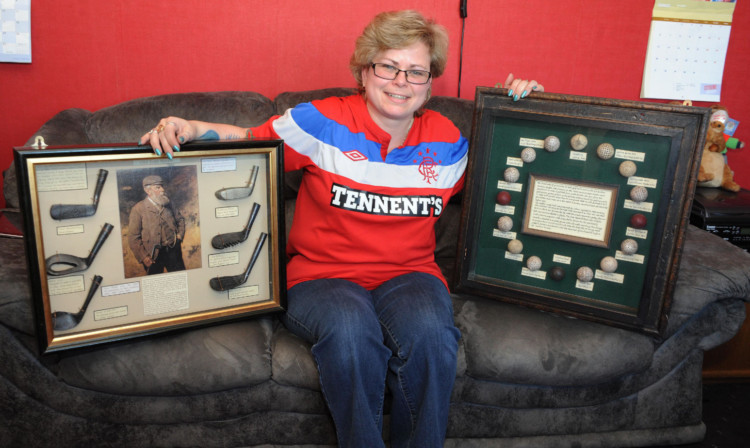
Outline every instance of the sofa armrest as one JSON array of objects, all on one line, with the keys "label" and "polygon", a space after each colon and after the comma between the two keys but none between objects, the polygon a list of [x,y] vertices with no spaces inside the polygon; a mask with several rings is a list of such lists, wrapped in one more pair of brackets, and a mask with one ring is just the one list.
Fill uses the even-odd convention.
[{"label": "sofa armrest", "polygon": [[[673,334],[687,321],[713,302],[731,299],[746,301],[750,298],[750,253],[737,247],[710,233],[691,225],[686,228],[686,237],[671,306],[668,316],[668,322],[663,335],[665,340]],[[737,328],[727,328],[723,336],[717,335],[709,345],[714,346],[732,337],[736,332]],[[701,347],[706,350],[712,347]]]}]

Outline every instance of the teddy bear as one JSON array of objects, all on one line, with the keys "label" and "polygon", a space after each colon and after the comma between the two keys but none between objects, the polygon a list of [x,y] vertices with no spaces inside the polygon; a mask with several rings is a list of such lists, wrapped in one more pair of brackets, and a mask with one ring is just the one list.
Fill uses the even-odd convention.
[{"label": "teddy bear", "polygon": [[711,106],[712,113],[706,135],[706,140],[698,174],[698,186],[703,187],[721,188],[737,193],[741,188],[733,179],[734,174],[726,162],[724,154],[727,147],[739,148],[743,147],[744,143],[736,139],[729,140],[724,131],[728,119],[728,115],[725,108],[719,105]]}]

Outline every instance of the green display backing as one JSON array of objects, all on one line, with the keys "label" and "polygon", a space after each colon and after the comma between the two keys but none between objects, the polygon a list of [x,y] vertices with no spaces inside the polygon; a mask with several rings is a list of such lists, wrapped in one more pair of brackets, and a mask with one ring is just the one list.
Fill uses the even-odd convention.
[{"label": "green display backing", "polygon": [[[535,292],[547,290],[563,296],[565,300],[585,304],[595,303],[606,308],[634,310],[638,308],[653,257],[650,253],[657,223],[664,180],[670,178],[668,171],[671,142],[670,137],[645,133],[606,129],[593,126],[573,125],[495,116],[490,127],[491,143],[488,160],[483,161],[487,166],[485,187],[481,209],[481,220],[474,267],[476,275],[511,283],[513,288]],[[530,174],[556,177],[580,184],[594,183],[617,187],[618,191],[612,221],[611,235],[608,247],[602,248],[571,241],[567,237],[551,238],[521,233],[527,200],[528,180]],[[554,153],[537,147],[535,160],[518,168],[520,175],[521,192],[507,190],[511,196],[510,206],[514,207],[512,231],[523,244],[523,262],[505,258],[509,239],[493,235],[499,218],[505,214],[496,211],[496,196],[502,189],[498,188],[498,181],[502,181],[509,157],[520,159],[522,150],[521,139],[543,140],[549,136],[557,136],[561,147]],[[633,187],[627,183],[628,179],[619,173],[619,164],[627,159],[613,157],[604,161],[596,155],[596,147],[602,143],[611,143],[615,149],[645,154],[644,161],[634,161],[637,167],[636,177],[657,180],[655,188],[648,188],[648,197],[645,202],[654,204],[651,213],[623,207]],[[625,238],[631,238],[638,242],[638,254],[644,256],[643,263],[618,260],[616,273],[624,275],[624,281],[620,283],[594,278],[592,291],[576,287],[576,270],[585,265],[596,271],[602,258],[614,255]],[[646,239],[626,236],[631,216],[638,212],[647,217]],[[520,274],[527,258],[534,254],[542,260],[541,271],[548,272],[544,280]],[[570,145],[571,136],[582,134],[588,138],[588,145],[582,151],[574,151]],[[565,270],[565,277],[559,282],[550,278],[549,271],[554,266],[559,266]],[[570,264],[553,263],[554,254],[571,258]],[[571,160],[570,152],[587,153],[585,161]]]}]

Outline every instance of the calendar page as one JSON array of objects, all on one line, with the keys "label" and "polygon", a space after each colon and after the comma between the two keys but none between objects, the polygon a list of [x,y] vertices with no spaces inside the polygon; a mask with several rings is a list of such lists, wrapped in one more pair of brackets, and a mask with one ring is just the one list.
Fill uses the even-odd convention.
[{"label": "calendar page", "polygon": [[0,62],[31,63],[31,37],[30,14],[30,6],[31,0],[0,0]]},{"label": "calendar page", "polygon": [[727,3],[692,1],[663,1],[657,0],[654,9],[644,69],[641,98],[651,98],[716,102],[720,101],[723,72],[730,32],[734,3]]}]

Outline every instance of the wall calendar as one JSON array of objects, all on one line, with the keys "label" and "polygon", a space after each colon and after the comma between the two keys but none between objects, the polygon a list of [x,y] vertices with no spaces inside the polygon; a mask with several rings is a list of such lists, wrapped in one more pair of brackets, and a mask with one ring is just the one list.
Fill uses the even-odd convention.
[{"label": "wall calendar", "polygon": [[0,62],[31,63],[31,37],[30,14],[30,6],[31,0],[0,0]]},{"label": "wall calendar", "polygon": [[657,0],[654,8],[644,70],[641,94],[641,98],[649,98],[716,102],[720,101],[723,72],[735,3],[691,1],[667,1]]}]

